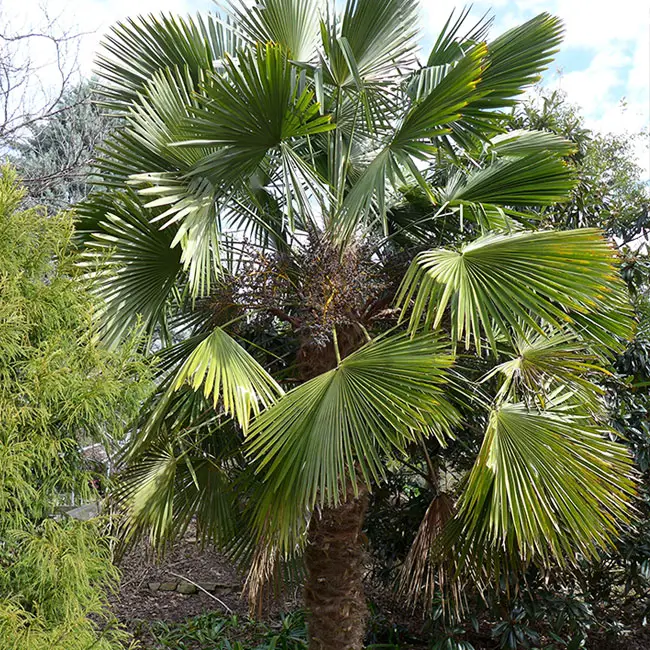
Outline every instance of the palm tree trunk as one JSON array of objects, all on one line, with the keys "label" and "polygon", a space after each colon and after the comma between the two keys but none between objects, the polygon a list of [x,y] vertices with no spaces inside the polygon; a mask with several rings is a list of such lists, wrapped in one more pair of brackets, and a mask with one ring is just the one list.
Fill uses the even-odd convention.
[{"label": "palm tree trunk", "polygon": [[308,610],[309,650],[362,650],[368,612],[363,589],[363,566],[364,550],[361,537],[363,521],[368,503],[367,490],[360,485],[358,496],[354,496],[350,487],[347,500],[336,507],[326,507],[314,513],[310,523],[305,557],[307,572],[305,588],[305,602]]}]

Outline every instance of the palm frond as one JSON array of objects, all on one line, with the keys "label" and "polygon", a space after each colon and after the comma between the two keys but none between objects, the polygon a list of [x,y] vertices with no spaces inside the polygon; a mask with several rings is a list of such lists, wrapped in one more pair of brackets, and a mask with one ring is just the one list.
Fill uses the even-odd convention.
[{"label": "palm frond", "polygon": [[414,0],[388,0],[378,3],[373,0],[347,0],[341,16],[336,16],[335,9],[331,9],[329,19],[323,28],[323,47],[325,54],[325,65],[334,86],[355,85],[359,79],[364,83],[381,82],[385,83],[386,79],[396,75],[401,67],[411,67],[414,62],[418,33],[418,3]]},{"label": "palm frond", "polygon": [[485,334],[495,350],[497,337],[511,338],[511,331],[525,337],[523,326],[527,325],[534,331],[541,331],[539,319],[561,330],[566,326],[580,328],[580,323],[574,315],[604,314],[618,310],[623,316],[617,329],[609,334],[628,340],[634,327],[625,289],[617,272],[618,263],[615,251],[598,230],[590,229],[560,232],[544,231],[486,235],[466,245],[459,252],[442,249],[419,253],[405,276],[397,302],[406,310],[414,298],[410,320],[410,330],[416,331],[424,314],[429,325],[439,327],[446,309],[450,306],[452,335],[455,341],[465,340],[466,348],[473,342],[479,352],[482,347],[481,334]]},{"label": "palm frond", "polygon": [[516,337],[511,359],[500,364],[488,373],[483,379],[484,382],[498,374],[503,380],[498,397],[502,399],[525,398],[527,393],[536,397],[543,408],[548,408],[552,401],[552,395],[560,388],[564,395],[568,391],[574,394],[580,402],[594,413],[603,411],[602,399],[605,390],[592,379],[608,374],[599,358],[585,350],[585,343],[574,334],[553,332],[546,334],[528,331],[525,337]]},{"label": "palm frond", "polygon": [[299,82],[299,69],[289,61],[286,50],[276,44],[267,44],[251,50],[240,51],[236,60],[228,58],[225,62],[225,75],[219,76],[213,75],[203,89],[204,95],[199,108],[192,110],[192,119],[185,122],[180,147],[215,147],[216,151],[206,156],[193,170],[193,174],[207,176],[218,187],[232,185],[237,179],[248,176],[255,171],[268,151],[277,147],[282,143],[335,129],[329,115],[320,115],[318,103],[314,101],[314,92]]},{"label": "palm frond", "polygon": [[198,84],[200,74],[214,69],[214,63],[226,54],[235,52],[241,41],[230,26],[210,15],[194,19],[168,15],[155,16],[151,15],[128,20],[116,24],[102,42],[102,48],[96,62],[99,79],[98,91],[104,102],[114,110],[127,112],[133,103],[137,103],[139,95],[149,83],[153,74],[164,69],[187,68],[194,81]]},{"label": "palm frond", "polygon": [[167,545],[184,533],[192,520],[196,518],[198,536],[203,540],[225,545],[234,538],[238,520],[237,493],[233,464],[237,462],[232,455],[233,447],[222,442],[222,431],[228,437],[229,421],[220,421],[213,416],[202,422],[183,420],[181,427],[163,428],[130,463],[119,479],[113,494],[120,516],[120,537],[127,546],[146,534],[155,550],[163,551]]},{"label": "palm frond", "polygon": [[545,206],[568,200],[576,182],[575,174],[557,154],[539,151],[510,158],[498,159],[483,168],[470,172],[464,179],[454,178],[443,192],[439,200],[453,203],[461,201],[506,206]]},{"label": "palm frond", "polygon": [[449,132],[449,126],[460,117],[463,109],[473,94],[482,70],[481,61],[483,52],[476,48],[472,54],[467,56],[444,76],[426,97],[411,104],[389,140],[374,157],[349,191],[333,224],[336,236],[343,241],[350,236],[356,227],[370,212],[376,197],[379,216],[386,226],[386,196],[388,182],[405,184],[404,174],[409,173],[430,192],[415,163],[415,159],[425,160],[437,150],[432,141],[438,135]]},{"label": "palm frond", "polygon": [[140,320],[149,334],[162,324],[168,304],[182,268],[180,247],[173,246],[174,229],[161,230],[151,222],[152,214],[147,211],[134,193],[127,191],[108,194],[95,194],[76,208],[79,219],[79,237],[86,245],[83,265],[93,282],[94,291],[101,297],[103,304],[100,315],[100,333],[109,344],[115,344],[130,333]]},{"label": "palm frond", "polygon": [[213,404],[216,410],[218,403],[225,413],[235,418],[245,432],[247,430],[251,415],[257,416],[262,408],[268,407],[283,394],[283,390],[252,356],[222,329],[218,327],[198,344],[181,367],[175,380],[174,390],[188,382],[194,390],[202,389],[206,398],[212,397]]},{"label": "palm frond", "polygon": [[635,492],[632,459],[624,446],[611,440],[609,430],[591,424],[585,418],[564,413],[530,411],[523,404],[505,404],[492,412],[481,451],[459,500],[454,539],[461,563],[494,553],[529,561],[566,565],[581,557],[594,558],[601,549],[611,546],[620,530],[630,520],[630,503]]},{"label": "palm frond", "polygon": [[[543,13],[520,26],[509,30],[488,44],[484,63],[484,71],[477,86],[477,92],[463,111],[462,118],[453,124],[449,136],[443,135],[438,139],[452,156],[455,148],[451,141],[462,147],[471,149],[496,133],[504,132],[507,116],[501,110],[514,106],[526,88],[537,82],[557,51],[562,38],[563,28],[560,19]],[[426,76],[430,74],[427,67],[414,76]]]},{"label": "palm frond", "polygon": [[289,52],[291,59],[301,62],[309,62],[314,58],[320,34],[320,22],[326,0],[258,0],[251,6],[241,0],[229,0],[227,7],[233,24],[253,43],[278,43]]},{"label": "palm frond", "polygon": [[424,436],[435,435],[443,444],[457,418],[456,411],[447,401],[441,388],[453,359],[432,335],[423,335],[413,338],[401,334],[374,341],[342,360],[336,368],[311,380],[291,391],[256,419],[250,431],[247,453],[263,476],[265,488],[258,507],[258,526],[261,533],[268,534],[269,525],[280,535],[277,542],[287,552],[295,541],[295,528],[315,504],[334,504],[340,502],[342,490],[349,482],[356,487],[358,479],[369,486],[385,475],[385,459],[397,458],[411,442]]},{"label": "palm frond", "polygon": [[552,61],[558,50],[563,37],[564,27],[560,19],[547,13],[542,13],[525,23],[509,30],[488,44],[488,65],[479,85],[480,90],[489,94],[474,104],[474,108],[482,108],[491,110],[513,106],[517,101],[518,96],[525,92],[526,88],[538,82],[541,74]]},{"label": "palm frond", "polygon": [[544,152],[553,153],[559,156],[567,156],[576,152],[576,145],[572,142],[551,132],[541,131],[512,130],[507,133],[493,137],[488,144],[488,152],[503,156],[520,157]]},{"label": "palm frond", "polygon": [[462,600],[458,582],[453,579],[456,572],[455,562],[450,556],[445,564],[435,554],[439,541],[455,513],[455,505],[452,496],[444,492],[437,495],[430,504],[419,527],[412,545],[399,573],[399,591],[410,603],[425,602],[432,602],[438,589],[444,589],[447,584],[456,592],[452,596],[456,602]]},{"label": "palm frond", "polygon": [[461,30],[465,25],[472,7],[465,7],[459,14],[458,18],[452,23],[455,11],[452,11],[436,40],[427,60],[427,69],[451,64],[463,57],[473,46],[484,41],[494,19],[484,16],[460,37]]}]

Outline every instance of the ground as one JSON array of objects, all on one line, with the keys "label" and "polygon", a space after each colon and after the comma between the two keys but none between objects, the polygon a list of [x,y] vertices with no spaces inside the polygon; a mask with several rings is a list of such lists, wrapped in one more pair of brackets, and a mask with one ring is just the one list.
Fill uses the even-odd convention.
[{"label": "ground", "polygon": [[[228,559],[211,548],[200,548],[191,532],[162,558],[155,558],[145,544],[139,544],[119,561],[123,577],[118,593],[111,596],[112,612],[142,644],[143,650],[181,650],[235,648],[246,650],[276,646],[260,644],[260,640],[277,633],[287,621],[280,620],[283,612],[294,612],[301,607],[300,591],[295,589],[274,602],[273,607],[264,612],[264,623],[247,622],[248,602],[242,593],[244,580]],[[401,608],[390,593],[369,585],[370,598],[373,603],[370,627],[378,644],[397,638],[404,639],[419,637],[423,627],[423,619]],[[650,630],[642,629],[632,638],[623,639],[615,644],[609,644],[603,639],[590,643],[584,650],[650,650]],[[152,591],[149,585],[184,582],[218,585],[213,593],[184,594],[173,591]],[[219,627],[229,628],[228,638],[237,640],[242,645],[212,645],[209,638],[201,637],[197,630]],[[487,628],[480,638],[473,639],[475,650],[494,650],[497,646],[490,640]],[[416,643],[399,644],[399,650],[413,650],[427,647]],[[298,631],[295,636],[295,644],[277,647],[306,648]],[[295,619],[297,630],[303,629],[302,619]],[[385,648],[398,648],[391,645],[376,645]],[[203,619],[192,619],[204,615]]]}]

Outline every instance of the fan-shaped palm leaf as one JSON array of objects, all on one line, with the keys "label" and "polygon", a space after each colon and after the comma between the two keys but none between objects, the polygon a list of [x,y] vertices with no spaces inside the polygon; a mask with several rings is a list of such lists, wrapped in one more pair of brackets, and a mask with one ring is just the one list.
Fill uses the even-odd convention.
[{"label": "fan-shaped palm leaf", "polygon": [[454,360],[432,335],[421,335],[412,339],[404,335],[394,335],[370,343],[341,361],[336,368],[313,379],[293,390],[255,420],[249,436],[248,455],[255,460],[264,477],[265,497],[260,504],[259,526],[263,529],[268,525],[268,515],[290,549],[292,527],[315,502],[332,504],[340,502],[342,486],[350,482],[356,487],[358,478],[368,485],[384,476],[385,458],[398,457],[410,443],[424,436],[435,434],[443,444],[451,426],[457,419],[456,411],[447,401],[441,387],[445,380],[445,371]]},{"label": "fan-shaped palm leaf", "polygon": [[476,22],[474,26],[460,36],[461,30],[465,24],[472,8],[466,6],[460,13],[457,19],[452,23],[455,11],[451,13],[436,40],[427,61],[427,68],[434,68],[451,64],[460,59],[476,44],[484,41],[493,22],[493,18],[489,19],[485,16]]},{"label": "fan-shaped palm leaf", "polygon": [[281,388],[253,357],[223,330],[218,327],[198,344],[181,367],[174,382],[175,390],[187,382],[196,390],[202,389],[207,399],[211,396],[215,409],[219,403],[224,412],[235,418],[246,432],[251,415],[258,415],[261,408],[270,406],[283,392]]},{"label": "fan-shaped palm leaf", "polygon": [[474,103],[474,107],[493,109],[512,106],[516,103],[518,95],[522,94],[526,88],[539,81],[540,75],[552,61],[554,55],[558,50],[563,37],[564,27],[560,19],[547,13],[542,13],[523,24],[505,32],[488,45],[488,65],[479,85],[480,91],[489,91],[486,96]]},{"label": "fan-shaped palm leaf", "polygon": [[622,297],[626,294],[617,273],[617,259],[614,251],[599,231],[590,229],[560,232],[523,232],[506,235],[487,235],[463,247],[459,252],[441,249],[420,253],[405,276],[398,301],[405,309],[415,297],[410,322],[411,331],[418,329],[422,315],[435,327],[439,326],[447,307],[451,307],[451,326],[454,340],[465,338],[466,347],[472,342],[481,350],[481,333],[486,334],[494,350],[498,336],[510,338],[512,330],[524,337],[522,323],[540,332],[539,318],[561,330],[567,325],[582,329],[572,314],[606,313],[617,309],[623,316],[614,335],[627,340],[631,335],[633,323],[629,306]]},{"label": "fan-shaped palm leaf", "polygon": [[149,84],[152,74],[163,69],[186,68],[197,84],[201,73],[214,69],[215,60],[221,59],[225,53],[234,53],[241,42],[230,26],[210,15],[204,18],[197,16],[196,21],[189,17],[185,19],[177,16],[159,16],[150,15],[118,23],[105,38],[102,44],[103,48],[97,58],[97,70],[101,80],[98,90],[104,101],[113,109],[128,111],[133,102],[137,103],[139,94]]},{"label": "fan-shaped palm leaf", "polygon": [[101,334],[109,344],[114,344],[131,331],[141,318],[147,331],[151,333],[164,322],[166,308],[181,271],[181,247],[173,247],[174,229],[162,231],[150,221],[151,216],[131,191],[111,194],[97,194],[76,208],[80,218],[79,237],[85,241],[86,246],[84,266],[94,281],[94,290],[102,297]]},{"label": "fan-shaped palm leaf", "polygon": [[525,337],[516,337],[514,343],[513,358],[498,365],[484,377],[483,382],[498,374],[504,379],[498,395],[499,399],[510,399],[525,398],[527,393],[535,395],[544,408],[548,408],[550,396],[560,387],[565,394],[568,390],[575,394],[580,402],[596,412],[601,412],[603,407],[602,400],[604,389],[589,377],[602,377],[606,372],[597,356],[589,353],[585,350],[585,343],[579,340],[575,334],[557,333],[544,334],[528,331]]},{"label": "fan-shaped palm leaf", "polygon": [[415,0],[387,0],[379,4],[371,0],[347,0],[339,21],[332,10],[328,23],[323,26],[323,45],[326,57],[324,63],[333,84],[340,87],[357,84],[359,79],[364,83],[380,82],[384,83],[401,67],[407,68],[413,64],[417,43],[418,30],[417,26],[418,4]]},{"label": "fan-shaped palm leaf", "polygon": [[217,184],[230,184],[237,177],[250,175],[268,151],[283,142],[328,131],[334,128],[330,116],[320,115],[318,102],[313,101],[314,93],[299,82],[299,69],[288,60],[287,51],[277,44],[257,45],[253,50],[240,51],[236,60],[226,59],[224,76],[214,76],[204,87],[205,98],[201,102],[201,107],[192,111],[192,119],[184,123],[184,141],[178,146],[214,146],[220,149],[207,157],[194,169],[195,173],[208,175]]},{"label": "fan-shaped palm leaf", "polygon": [[496,160],[483,168],[470,172],[465,178],[454,176],[440,197],[440,201],[452,203],[460,202],[481,203],[503,206],[544,206],[569,199],[576,180],[572,171],[557,154],[540,151],[511,158]]},{"label": "fan-shaped palm leaf", "polygon": [[505,156],[520,157],[544,152],[553,153],[559,156],[567,156],[577,151],[574,143],[553,133],[544,131],[532,131],[514,130],[507,133],[492,137],[488,145],[488,151],[499,156]]},{"label": "fan-shaped palm leaf", "polygon": [[[544,13],[519,26],[506,32],[488,44],[484,65],[484,72],[477,86],[477,92],[463,111],[462,119],[454,123],[449,137],[443,136],[440,140],[451,155],[455,151],[449,140],[453,140],[462,147],[473,148],[476,143],[504,130],[504,114],[499,110],[515,105],[518,96],[529,86],[539,81],[539,76],[551,61],[561,42],[563,31],[562,22],[557,18]],[[448,27],[443,30],[443,41],[435,44],[430,58],[436,62],[414,74],[410,84],[425,88],[433,86],[426,79],[438,74],[436,68],[449,65],[459,59],[448,60],[453,53],[457,57],[467,52],[467,42],[457,36],[459,24],[452,38],[444,36]],[[474,38],[484,37],[484,31],[479,23]],[[426,78],[421,84],[418,77]]]},{"label": "fan-shaped palm leaf", "polygon": [[[128,468],[121,476],[113,495],[123,519],[125,543],[130,543],[146,532],[155,548],[161,549],[168,543],[184,533],[192,519],[196,517],[197,533],[203,540],[226,544],[231,540],[236,529],[237,511],[236,502],[238,495],[233,478],[239,440],[232,444],[224,443],[222,430],[226,438],[232,435],[227,429],[232,426],[229,421],[221,422],[214,415],[196,420],[165,419],[165,427],[136,455],[132,455]],[[179,404],[183,415],[188,416],[182,405],[188,405],[187,394]]]},{"label": "fan-shaped palm leaf", "polygon": [[449,125],[461,117],[462,110],[473,93],[481,73],[481,60],[483,51],[476,49],[449,72],[422,101],[414,101],[384,147],[376,154],[346,196],[340,211],[333,223],[335,232],[339,238],[345,241],[371,209],[373,198],[377,197],[378,211],[385,222],[385,198],[388,181],[404,183],[404,172],[412,174],[430,193],[430,189],[423,179],[413,159],[426,159],[436,151],[432,141],[436,136],[449,131]]},{"label": "fan-shaped palm leaf", "polygon": [[292,60],[303,62],[311,61],[315,57],[320,31],[320,21],[326,0],[304,0],[300,2],[293,0],[256,0],[252,6],[240,0],[229,0],[228,7],[232,22],[252,43],[278,43],[288,51]]},{"label": "fan-shaped palm leaf", "polygon": [[594,557],[600,549],[612,543],[621,527],[629,520],[629,505],[634,492],[632,461],[625,447],[611,440],[607,430],[588,423],[585,418],[551,412],[534,412],[519,404],[505,404],[492,412],[483,445],[458,504],[457,541],[463,554],[480,555],[482,548],[486,554],[503,552],[513,557],[565,564],[581,556]]}]

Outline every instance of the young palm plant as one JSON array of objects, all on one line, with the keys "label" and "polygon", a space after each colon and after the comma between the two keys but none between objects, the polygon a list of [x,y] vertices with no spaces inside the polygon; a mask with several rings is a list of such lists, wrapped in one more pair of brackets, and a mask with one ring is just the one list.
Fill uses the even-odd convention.
[{"label": "young palm plant", "polygon": [[[104,187],[78,209],[87,263],[103,296],[102,333],[113,344],[141,321],[150,333],[150,351],[159,358],[159,387],[125,453],[127,470],[116,496],[124,507],[126,536],[147,532],[157,546],[173,540],[195,517],[201,538],[229,548],[250,566],[249,583],[252,587],[303,561],[311,649],[362,648],[366,615],[362,526],[369,493],[402,463],[425,451],[428,438],[444,445],[462,425],[462,408],[486,409],[486,436],[473,470],[456,482],[453,495],[433,503],[404,573],[427,597],[440,585],[433,564],[439,540],[454,551],[454,574],[504,570],[510,559],[548,564],[596,554],[628,519],[628,503],[633,493],[629,459],[606,425],[597,383],[610,355],[632,334],[632,320],[612,248],[597,230],[539,231],[534,226],[543,207],[568,198],[573,186],[569,142],[545,132],[506,132],[509,110],[546,67],[561,41],[561,21],[545,13],[489,42],[487,20],[466,30],[466,12],[446,22],[426,62],[418,56],[418,8],[416,0],[348,0],[341,10],[325,0],[259,0],[252,6],[233,2],[219,15],[189,19],[150,16],[115,25],[98,60],[99,91],[107,108],[123,117],[96,164]],[[481,384],[466,380],[464,369],[471,358],[492,369]]]}]

